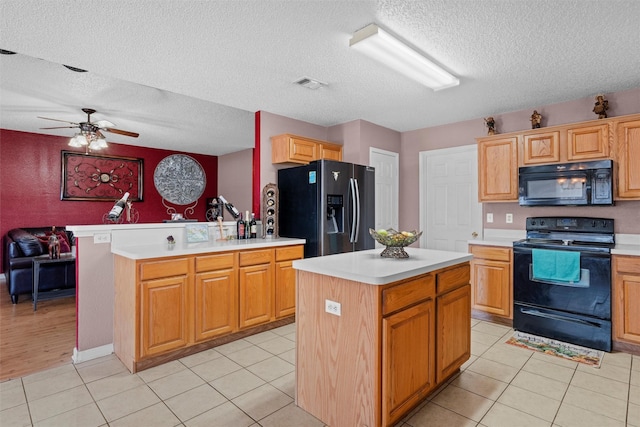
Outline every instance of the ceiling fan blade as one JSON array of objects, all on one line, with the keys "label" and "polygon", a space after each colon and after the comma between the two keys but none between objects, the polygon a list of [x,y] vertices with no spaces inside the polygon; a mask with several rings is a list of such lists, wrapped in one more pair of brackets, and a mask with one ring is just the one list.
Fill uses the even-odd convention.
[{"label": "ceiling fan blade", "polygon": [[71,128],[77,128],[80,126],[61,126],[57,127],[48,127],[38,128],[41,129],[54,129]]},{"label": "ceiling fan blade", "polygon": [[79,125],[79,123],[69,121],[65,120],[56,119],[44,117],[38,116],[38,118],[43,119],[55,121],[66,123],[75,124],[75,125]]},{"label": "ceiling fan blade", "polygon": [[131,137],[137,138],[140,135],[137,133],[131,132],[117,129],[113,128],[105,128],[101,130],[103,130],[109,132],[118,134]]},{"label": "ceiling fan blade", "polygon": [[108,128],[112,128],[116,125],[115,124],[107,120],[99,120],[91,123],[96,127],[103,129]]}]

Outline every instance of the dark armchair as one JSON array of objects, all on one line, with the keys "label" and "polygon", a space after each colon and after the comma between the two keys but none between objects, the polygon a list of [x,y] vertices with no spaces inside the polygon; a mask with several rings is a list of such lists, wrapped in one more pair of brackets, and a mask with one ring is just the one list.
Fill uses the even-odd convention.
[{"label": "dark armchair", "polygon": [[[51,232],[51,227],[42,227],[40,228],[18,228],[10,230],[4,237],[4,253],[3,266],[8,290],[13,304],[17,304],[19,295],[32,293],[33,281],[33,257],[48,257],[48,236]],[[40,267],[39,284],[39,291],[49,291],[53,290],[75,288],[76,284],[75,262],[70,263],[52,264],[45,264]],[[61,242],[61,253],[70,252],[75,242],[72,232],[66,231],[64,227],[55,227]]]}]

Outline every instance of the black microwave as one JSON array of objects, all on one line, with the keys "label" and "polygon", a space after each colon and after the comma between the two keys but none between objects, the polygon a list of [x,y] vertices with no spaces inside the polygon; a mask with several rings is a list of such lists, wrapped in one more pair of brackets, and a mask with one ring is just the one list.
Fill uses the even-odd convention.
[{"label": "black microwave", "polygon": [[599,161],[582,162],[519,167],[519,205],[524,206],[572,206],[595,205],[613,205],[613,182],[612,175],[613,165],[611,160],[603,160]]}]

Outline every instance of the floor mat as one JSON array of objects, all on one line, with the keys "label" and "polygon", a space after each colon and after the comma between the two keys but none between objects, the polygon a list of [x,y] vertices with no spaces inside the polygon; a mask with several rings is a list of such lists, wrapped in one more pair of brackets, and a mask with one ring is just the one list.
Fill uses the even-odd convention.
[{"label": "floor mat", "polygon": [[586,364],[594,367],[599,368],[604,354],[603,351],[596,350],[539,336],[529,334],[518,331],[514,331],[513,336],[508,339],[505,343],[551,355]]}]

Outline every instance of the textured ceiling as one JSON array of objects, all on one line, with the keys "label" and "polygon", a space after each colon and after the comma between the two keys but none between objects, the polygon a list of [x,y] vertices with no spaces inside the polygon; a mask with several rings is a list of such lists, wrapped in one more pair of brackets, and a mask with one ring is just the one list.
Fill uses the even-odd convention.
[{"label": "textured ceiling", "polygon": [[[216,155],[253,147],[253,112],[262,110],[328,127],[360,118],[400,132],[571,100],[640,86],[640,0],[553,0],[521,1],[517,0],[329,1],[288,1],[68,0],[62,1],[0,0],[0,47],[20,55],[0,55],[0,126],[4,128],[71,136],[73,129],[43,131],[38,129],[55,123],[37,119],[36,115],[82,122],[82,106],[97,109],[94,119],[107,119],[122,129],[141,133],[138,140],[108,133],[108,141]],[[348,48],[350,34],[373,21],[389,30],[461,78],[460,86],[435,93]],[[291,83],[304,75],[329,84],[314,92]],[[90,73],[73,73],[59,64],[85,69]]]}]

